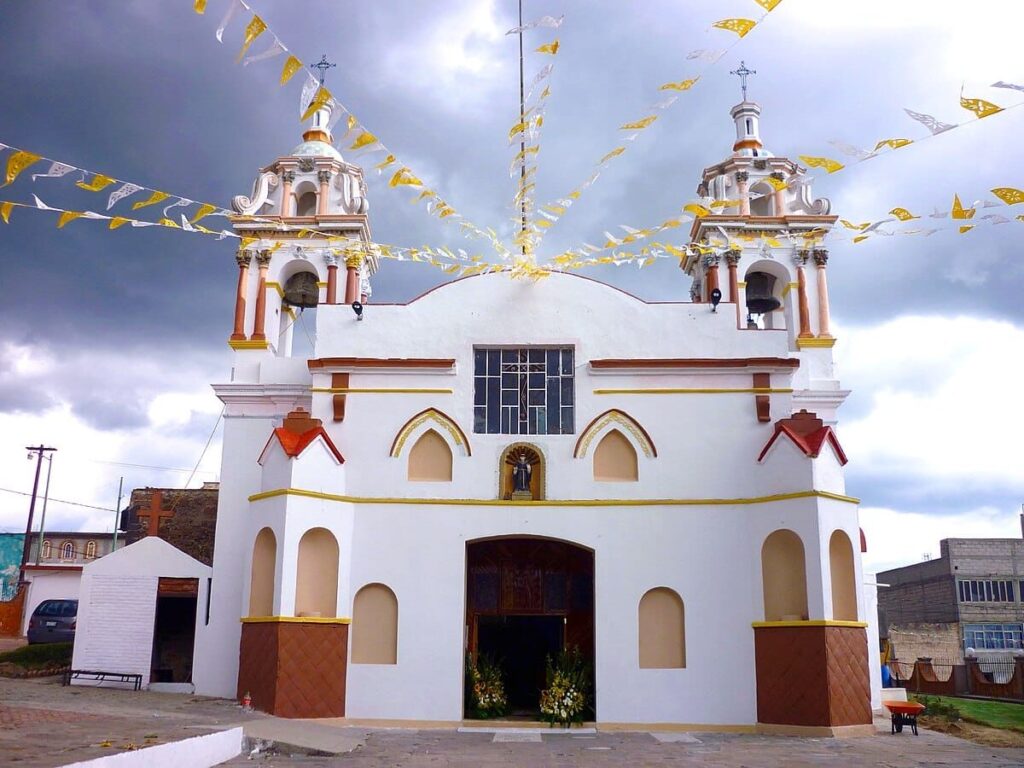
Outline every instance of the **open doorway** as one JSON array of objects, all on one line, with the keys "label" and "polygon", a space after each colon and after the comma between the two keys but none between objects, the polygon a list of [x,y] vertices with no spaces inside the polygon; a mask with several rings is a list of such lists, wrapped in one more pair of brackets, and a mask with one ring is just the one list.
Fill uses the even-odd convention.
[{"label": "open doorway", "polygon": [[191,683],[193,662],[198,590],[198,578],[160,578],[158,590],[152,652],[151,683]]},{"label": "open doorway", "polygon": [[538,538],[516,537],[471,542],[467,544],[467,652],[472,663],[485,659],[499,667],[508,703],[508,714],[513,717],[536,719],[539,714],[540,692],[546,685],[547,658],[557,659],[561,651],[577,649],[590,670],[589,690],[593,696],[594,624],[594,553],[569,542]]}]

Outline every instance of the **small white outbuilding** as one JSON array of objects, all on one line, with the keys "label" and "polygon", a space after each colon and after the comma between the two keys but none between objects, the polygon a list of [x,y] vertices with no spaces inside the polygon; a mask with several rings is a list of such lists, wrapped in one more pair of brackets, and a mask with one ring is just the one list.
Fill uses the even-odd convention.
[{"label": "small white outbuilding", "polygon": [[[192,672],[196,624],[205,618],[212,569],[158,537],[148,537],[85,566],[82,571],[77,628],[71,669],[141,676],[143,687],[162,686],[172,689],[192,691]],[[83,676],[73,679],[74,684],[116,684],[109,681],[90,680]]]}]

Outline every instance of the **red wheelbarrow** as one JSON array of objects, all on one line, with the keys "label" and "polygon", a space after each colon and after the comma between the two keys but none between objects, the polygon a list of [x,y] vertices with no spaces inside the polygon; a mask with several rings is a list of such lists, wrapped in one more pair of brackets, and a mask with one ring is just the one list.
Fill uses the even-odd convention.
[{"label": "red wheelbarrow", "polygon": [[917,724],[917,717],[925,710],[925,706],[917,702],[903,701],[884,701],[884,705],[889,711],[891,715],[891,733],[901,733],[905,724],[909,725],[914,735],[918,735]]}]

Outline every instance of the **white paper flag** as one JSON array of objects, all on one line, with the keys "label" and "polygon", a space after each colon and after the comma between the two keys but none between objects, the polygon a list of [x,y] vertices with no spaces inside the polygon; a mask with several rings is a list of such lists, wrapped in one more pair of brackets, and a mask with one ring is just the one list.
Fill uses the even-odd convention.
[{"label": "white paper flag", "polygon": [[1000,214],[990,214],[980,217],[980,218],[984,220],[991,220],[992,224],[995,225],[1008,223],[1011,220]]},{"label": "white paper flag", "polygon": [[856,158],[860,160],[865,160],[875,156],[875,153],[873,153],[842,141],[836,140],[831,140],[826,142],[833,146],[845,155]]},{"label": "white paper flag", "polygon": [[318,81],[310,74],[306,72],[306,78],[300,96],[300,103],[299,112],[300,116],[305,113],[315,94],[319,86]]},{"label": "white paper flag", "polygon": [[564,20],[564,15],[555,18],[550,16],[544,16],[536,20],[519,27],[512,28],[506,32],[506,36],[515,34],[540,27],[551,28],[559,28]]},{"label": "white paper flag", "polygon": [[933,136],[956,127],[956,125],[944,123],[939,121],[933,116],[913,111],[906,108],[903,110],[913,119],[928,128]]},{"label": "white paper flag", "polygon": [[46,173],[36,174],[31,175],[34,182],[37,178],[44,177],[61,177],[73,170],[77,170],[72,166],[57,162],[53,162]]},{"label": "white paper flag", "polygon": [[284,53],[287,49],[279,40],[275,38],[273,43],[266,50],[261,53],[248,56],[243,60],[243,66],[247,66],[252,63],[263,61],[274,57]]},{"label": "white paper flag", "polygon": [[1009,83],[1002,81],[997,81],[999,82],[993,83],[991,87],[995,87],[1016,90],[1024,92],[1024,85],[1015,84]]},{"label": "white paper flag", "polygon": [[141,190],[143,187],[130,183],[126,183],[109,195],[107,209],[110,210],[117,202]]},{"label": "white paper flag", "polygon": [[716,62],[725,52],[725,50],[697,49],[688,53],[686,57],[687,60],[700,60],[712,63]]},{"label": "white paper flag", "polygon": [[229,7],[217,28],[215,34],[217,41],[223,43],[223,34],[226,28],[234,16],[242,6],[240,0],[231,0]]},{"label": "white paper flag", "polygon": [[36,207],[41,210],[62,210],[60,209],[52,208],[41,201],[38,196],[33,194],[32,196],[35,202]]},{"label": "white paper flag", "polygon": [[191,203],[195,202],[187,199],[181,198],[175,202],[171,204],[163,209],[163,213],[164,217],[168,217],[168,211],[173,208],[178,207],[183,207],[193,204]]}]

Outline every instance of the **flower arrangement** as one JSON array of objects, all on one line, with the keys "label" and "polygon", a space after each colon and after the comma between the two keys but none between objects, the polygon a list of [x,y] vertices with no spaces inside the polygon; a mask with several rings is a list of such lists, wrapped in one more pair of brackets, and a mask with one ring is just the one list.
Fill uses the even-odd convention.
[{"label": "flower arrangement", "polygon": [[480,655],[475,663],[471,656],[467,656],[467,695],[469,706],[475,717],[483,719],[499,717],[507,711],[508,704],[500,666],[485,655]]},{"label": "flower arrangement", "polygon": [[574,723],[581,723],[585,712],[589,705],[589,676],[587,666],[576,646],[562,651],[554,661],[548,656],[546,674],[547,688],[541,692],[540,701],[541,714],[552,727],[557,723],[569,728]]}]

